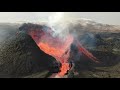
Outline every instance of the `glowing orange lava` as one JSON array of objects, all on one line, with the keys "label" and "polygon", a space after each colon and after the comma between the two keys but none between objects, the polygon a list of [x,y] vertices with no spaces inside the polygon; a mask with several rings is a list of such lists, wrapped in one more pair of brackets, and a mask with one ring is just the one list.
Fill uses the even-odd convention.
[{"label": "glowing orange lava", "polygon": [[65,39],[65,40],[55,37],[52,36],[48,33],[42,33],[41,37],[39,37],[35,34],[40,33],[36,31],[32,31],[28,33],[30,34],[28,35],[32,35],[31,36],[35,41],[41,50],[50,55],[56,58],[56,60],[60,61],[62,65],[60,69],[61,72],[57,75],[62,76],[64,76],[70,68],[68,62],[67,64],[69,57],[70,46],[73,41],[73,37],[70,35],[68,35]]},{"label": "glowing orange lava", "polygon": [[61,71],[61,72],[57,74],[62,77],[67,73],[70,68],[69,64],[67,63],[62,63],[62,65],[60,69]]},{"label": "glowing orange lava", "polygon": [[99,60],[95,57],[91,54],[93,53],[91,53],[82,46],[79,41],[76,41],[76,44],[80,52],[81,52],[87,56],[89,58],[97,63],[99,63]]}]

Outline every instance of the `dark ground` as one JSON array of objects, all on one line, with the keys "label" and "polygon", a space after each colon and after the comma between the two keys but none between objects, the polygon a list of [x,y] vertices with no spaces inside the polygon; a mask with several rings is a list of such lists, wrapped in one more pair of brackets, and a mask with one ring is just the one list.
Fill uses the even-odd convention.
[{"label": "dark ground", "polygon": [[[89,51],[93,53],[93,55],[99,59],[100,63],[98,64],[95,63],[90,61],[90,60],[82,56],[80,60],[76,62],[76,65],[75,70],[80,73],[74,77],[81,78],[120,78],[120,33],[113,33],[105,32],[107,33],[103,32],[105,33],[101,33],[95,34],[94,42],[95,40],[95,45],[91,45],[90,40],[89,42],[87,41],[83,43],[84,47],[86,47]],[[91,41],[92,41],[93,38],[91,38]],[[90,39],[90,38],[88,35],[89,39]]]},{"label": "dark ground", "polygon": [[[3,38],[5,39],[0,43],[0,78],[5,77],[3,78],[8,78],[13,77],[11,78],[24,77],[34,77],[30,75],[33,75],[40,78],[44,77],[48,74],[44,75],[41,74],[43,73],[48,72],[50,66],[55,60],[54,58],[46,54],[39,49],[36,44],[32,39],[31,37],[24,33],[22,33],[16,34],[16,30],[13,30],[12,33],[6,32],[7,33],[3,34],[7,36],[7,38]],[[37,76],[35,75],[40,74]],[[0,38],[2,38],[1,36]]]},{"label": "dark ground", "polygon": [[[16,34],[16,33],[18,30],[19,25],[15,25],[7,24],[9,25],[1,24],[0,27],[0,77],[3,78],[12,78],[10,77],[16,78],[20,77],[27,78],[44,78],[48,76],[49,76],[49,66],[52,65],[55,60],[54,58],[46,54],[39,49],[36,44],[32,39],[32,38],[24,33]],[[79,73],[75,75],[74,74],[74,78],[120,78],[120,33],[108,32],[104,33],[98,32],[99,33],[94,33],[94,38],[89,35],[90,34],[85,34],[84,37],[80,37],[80,40],[85,41],[81,43],[101,61],[99,62],[101,63],[97,64],[91,61],[86,57],[84,57],[84,55],[81,56],[79,60],[75,61],[75,71]],[[91,42],[93,43],[94,40],[95,45],[92,45]]]}]

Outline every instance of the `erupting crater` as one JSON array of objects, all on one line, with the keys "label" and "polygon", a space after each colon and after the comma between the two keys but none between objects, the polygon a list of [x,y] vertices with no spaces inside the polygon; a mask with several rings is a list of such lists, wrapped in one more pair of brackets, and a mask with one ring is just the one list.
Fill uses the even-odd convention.
[{"label": "erupting crater", "polygon": [[53,32],[54,33],[52,29],[50,27],[37,25],[35,24],[24,24],[21,28],[20,26],[20,30],[26,31],[33,39],[41,50],[45,52],[45,53],[50,55],[54,57],[55,59],[61,63],[60,72],[57,73],[59,74],[55,75],[59,77],[64,77],[64,76],[71,68],[69,63],[70,51],[70,47],[72,43],[75,43],[76,47],[77,45],[78,50],[84,54],[89,58],[94,61],[98,62],[97,58],[95,57],[81,45],[79,41],[76,39],[70,34],[67,35],[64,39],[58,36],[53,36]]}]

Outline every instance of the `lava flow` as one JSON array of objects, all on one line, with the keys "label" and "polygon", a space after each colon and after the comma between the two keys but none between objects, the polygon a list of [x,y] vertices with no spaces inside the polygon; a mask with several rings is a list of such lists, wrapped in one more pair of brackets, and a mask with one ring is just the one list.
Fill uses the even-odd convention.
[{"label": "lava flow", "polygon": [[[58,37],[55,37],[55,38],[51,35],[49,34],[51,33],[40,32],[38,33],[38,31],[33,31],[29,32],[29,34],[35,41],[41,50],[50,55],[56,58],[56,60],[58,60],[61,64],[62,65],[60,69],[61,72],[57,74],[62,77],[63,76],[65,75],[70,68],[68,63],[67,63],[69,58],[70,46],[71,45],[73,41],[73,37],[71,35],[67,36],[65,40],[62,39]],[[36,35],[38,34],[40,33],[42,34],[39,36]]]},{"label": "lava flow", "polygon": [[60,72],[56,75],[60,75],[58,76],[62,77],[70,70],[70,66],[68,62],[69,62],[70,48],[71,44],[75,41],[76,41],[75,43],[77,46],[80,52],[81,52],[91,59],[95,61],[97,61],[97,59],[89,52],[83,47],[82,46],[79,42],[80,41],[75,40],[73,36],[71,35],[66,36],[66,37],[67,38],[63,39],[57,36],[55,38],[51,33],[52,31],[49,27],[49,30],[44,30],[37,28],[39,29],[31,30],[29,28],[28,32],[29,31],[28,33],[33,39],[37,44],[41,50],[48,54],[52,56],[61,63],[61,65]]}]

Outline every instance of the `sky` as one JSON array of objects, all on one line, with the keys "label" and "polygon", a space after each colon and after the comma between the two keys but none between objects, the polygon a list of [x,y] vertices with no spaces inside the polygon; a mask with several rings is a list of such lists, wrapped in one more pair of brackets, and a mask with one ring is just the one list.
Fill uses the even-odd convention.
[{"label": "sky", "polygon": [[[0,12],[0,22],[14,23],[19,22],[36,22],[47,21],[49,16],[50,16],[56,12]],[[120,25],[120,12],[65,12],[65,15],[69,17],[76,18],[85,18],[94,20],[94,21],[106,24]]]}]

